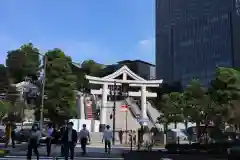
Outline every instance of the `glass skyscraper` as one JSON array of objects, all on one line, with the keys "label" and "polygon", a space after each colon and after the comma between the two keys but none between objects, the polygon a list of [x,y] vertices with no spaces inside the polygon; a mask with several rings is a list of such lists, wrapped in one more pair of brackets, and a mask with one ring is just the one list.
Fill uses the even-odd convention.
[{"label": "glass skyscraper", "polygon": [[192,78],[196,78],[200,80],[203,85],[208,85],[211,80],[214,76],[216,68],[220,66],[240,68],[240,0],[156,0],[156,75],[158,79],[163,79],[165,83],[180,82],[185,87]]}]

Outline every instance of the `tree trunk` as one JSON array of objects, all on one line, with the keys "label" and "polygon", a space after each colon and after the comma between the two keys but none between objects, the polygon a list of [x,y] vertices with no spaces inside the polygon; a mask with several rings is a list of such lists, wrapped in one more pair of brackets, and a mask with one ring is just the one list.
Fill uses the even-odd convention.
[{"label": "tree trunk", "polygon": [[177,122],[175,120],[174,124],[174,128],[177,129]]}]

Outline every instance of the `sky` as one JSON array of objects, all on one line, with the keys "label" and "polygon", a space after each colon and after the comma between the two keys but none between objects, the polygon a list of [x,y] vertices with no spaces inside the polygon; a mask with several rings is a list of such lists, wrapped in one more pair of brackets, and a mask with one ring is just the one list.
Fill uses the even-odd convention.
[{"label": "sky", "polygon": [[63,50],[69,57],[70,55],[75,63],[80,63],[88,59],[92,59],[100,63],[108,64],[112,64],[118,61],[128,59],[132,60],[137,59],[143,60],[151,63],[155,63],[155,28],[155,14],[154,0],[0,0],[0,63],[5,63],[5,59],[8,51],[18,48],[22,44],[31,42],[43,53],[50,49],[59,48]]}]

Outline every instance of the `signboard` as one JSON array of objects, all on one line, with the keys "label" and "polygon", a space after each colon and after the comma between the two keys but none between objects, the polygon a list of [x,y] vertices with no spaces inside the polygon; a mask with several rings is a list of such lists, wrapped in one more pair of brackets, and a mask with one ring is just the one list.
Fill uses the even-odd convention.
[{"label": "signboard", "polygon": [[120,110],[122,112],[127,112],[128,110],[128,106],[126,105],[121,105]]}]

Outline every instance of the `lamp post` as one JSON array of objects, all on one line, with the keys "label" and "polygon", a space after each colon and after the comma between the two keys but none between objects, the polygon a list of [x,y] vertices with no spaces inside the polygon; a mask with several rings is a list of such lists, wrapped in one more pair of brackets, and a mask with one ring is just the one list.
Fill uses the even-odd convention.
[{"label": "lamp post", "polygon": [[116,121],[116,104],[117,96],[115,95],[117,95],[116,91],[117,93],[117,88],[116,81],[114,81],[113,89],[111,86],[110,91],[110,95],[113,96],[114,103],[113,106],[113,113],[112,117],[113,121],[113,135],[112,140],[113,146],[115,143],[115,139],[116,125],[115,127],[116,123],[115,125]]},{"label": "lamp post", "polygon": [[[127,83],[123,83],[122,85],[121,94],[124,100],[128,97],[128,89],[129,85]],[[128,114],[128,107],[129,107],[126,103],[127,110],[126,108],[125,115],[125,125],[126,129],[125,127],[126,131],[126,134],[125,141],[127,145],[127,140],[128,126],[127,120]]]},{"label": "lamp post", "polygon": [[43,78],[42,93],[41,102],[40,117],[40,129],[44,128],[43,127],[43,121],[44,119],[43,115],[44,111],[44,101],[45,95],[44,97],[45,87],[46,72],[47,60],[47,56],[44,56],[44,73]]}]

